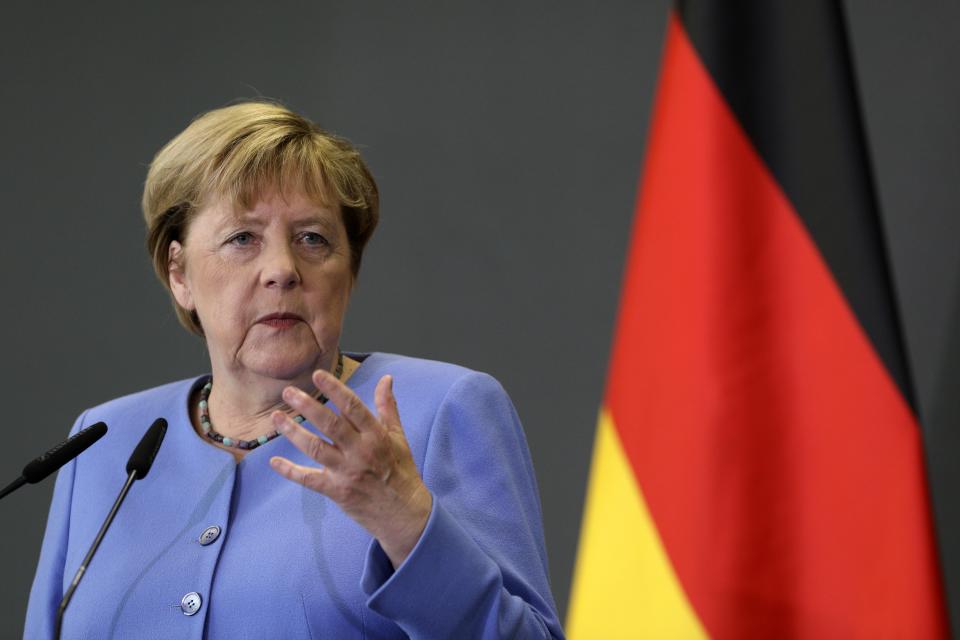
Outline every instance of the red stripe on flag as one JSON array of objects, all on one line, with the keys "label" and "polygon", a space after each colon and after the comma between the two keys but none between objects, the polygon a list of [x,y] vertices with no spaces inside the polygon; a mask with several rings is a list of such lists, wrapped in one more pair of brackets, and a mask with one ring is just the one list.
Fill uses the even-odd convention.
[{"label": "red stripe on flag", "polygon": [[832,637],[944,637],[947,629],[931,526],[918,424],[857,321],[807,231],[724,102],[675,17],[671,19],[614,345],[607,399],[625,449],[677,575],[708,632],[715,638]]}]

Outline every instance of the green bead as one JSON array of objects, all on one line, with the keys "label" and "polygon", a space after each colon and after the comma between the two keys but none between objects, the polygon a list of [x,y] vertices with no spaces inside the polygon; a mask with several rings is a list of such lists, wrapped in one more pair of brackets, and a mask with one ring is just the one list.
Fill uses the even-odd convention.
[{"label": "green bead", "polygon": [[224,437],[222,443],[226,446],[233,446],[235,442],[232,438],[226,437]]},{"label": "green bead", "polygon": [[269,440],[268,436],[264,435],[262,435],[257,438],[257,440],[261,445],[266,444]]}]

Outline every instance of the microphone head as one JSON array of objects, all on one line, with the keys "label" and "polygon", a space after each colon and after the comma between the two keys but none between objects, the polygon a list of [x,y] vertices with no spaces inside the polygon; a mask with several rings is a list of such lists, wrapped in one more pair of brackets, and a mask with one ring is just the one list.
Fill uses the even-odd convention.
[{"label": "microphone head", "polygon": [[167,427],[167,421],[163,418],[157,418],[148,429],[129,458],[126,467],[127,474],[136,471],[136,479],[146,478],[164,438]]},{"label": "microphone head", "polygon": [[32,484],[39,482],[77,456],[102,437],[107,431],[107,425],[101,421],[78,432],[29,463],[23,468],[22,475],[25,481]]}]

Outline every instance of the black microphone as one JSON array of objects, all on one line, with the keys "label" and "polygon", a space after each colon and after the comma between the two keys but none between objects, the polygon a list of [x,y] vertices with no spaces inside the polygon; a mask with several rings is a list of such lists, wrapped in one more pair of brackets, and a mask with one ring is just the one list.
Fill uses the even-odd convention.
[{"label": "black microphone", "polygon": [[58,609],[55,632],[55,638],[59,639],[64,612],[87,568],[134,481],[146,477],[151,467],[164,438],[168,423],[162,418],[157,418],[149,428],[136,447],[128,460],[126,467],[128,477],[122,489],[69,587],[62,599]]},{"label": "black microphone", "polygon": [[107,425],[103,422],[99,422],[78,432],[27,464],[23,469],[21,476],[6,487],[0,493],[0,499],[11,493],[26,483],[34,484],[41,481],[84,451],[103,436],[107,431]]},{"label": "black microphone", "polygon": [[167,427],[166,419],[157,418],[137,445],[126,464],[126,472],[130,475],[136,473],[136,479],[142,479],[147,476],[164,438]]}]

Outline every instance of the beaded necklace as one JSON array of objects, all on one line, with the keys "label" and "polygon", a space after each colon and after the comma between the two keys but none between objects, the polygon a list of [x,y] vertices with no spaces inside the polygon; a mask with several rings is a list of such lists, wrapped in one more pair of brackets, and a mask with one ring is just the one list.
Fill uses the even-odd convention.
[{"label": "beaded necklace", "polygon": [[[215,431],[209,416],[208,399],[212,386],[212,378],[203,386],[200,392],[199,411],[201,427],[205,436],[225,446],[245,450],[254,449],[281,435],[278,431],[266,435],[262,435],[253,440],[236,439],[224,436]],[[338,354],[337,366],[335,372],[335,376],[339,381],[343,372],[343,354]],[[322,393],[317,400],[324,405],[328,400]],[[298,414],[293,419],[298,423],[304,422],[305,418]]]}]

